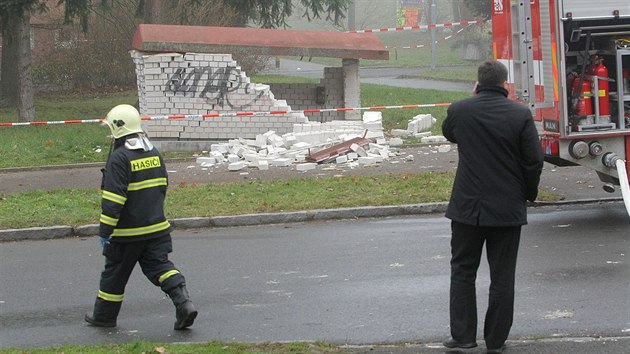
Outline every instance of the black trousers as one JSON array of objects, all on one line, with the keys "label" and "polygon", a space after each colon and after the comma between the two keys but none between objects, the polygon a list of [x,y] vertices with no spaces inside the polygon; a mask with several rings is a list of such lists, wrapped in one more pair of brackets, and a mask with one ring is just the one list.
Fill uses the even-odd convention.
[{"label": "black trousers", "polygon": [[489,300],[484,325],[484,337],[487,347],[493,349],[502,347],[508,336],[513,322],[515,274],[521,230],[521,226],[509,227],[484,227],[462,224],[452,220],[450,306],[450,316],[451,336],[457,341],[467,343],[476,341],[477,321],[476,289],[475,284],[477,273],[485,242],[491,282],[489,292]]},{"label": "black trousers", "polygon": [[165,292],[184,283],[185,279],[168,258],[168,254],[172,251],[172,242],[169,234],[158,238],[135,242],[122,243],[112,242],[104,247],[103,254],[106,258],[105,267],[101,275],[99,297],[106,301],[122,302],[126,285],[136,264],[139,263],[144,274],[153,284],[160,287]]}]

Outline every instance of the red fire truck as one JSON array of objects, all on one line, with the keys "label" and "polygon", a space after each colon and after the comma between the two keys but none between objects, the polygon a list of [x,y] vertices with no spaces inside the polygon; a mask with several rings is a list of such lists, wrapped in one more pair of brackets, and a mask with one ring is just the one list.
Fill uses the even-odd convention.
[{"label": "red fire truck", "polygon": [[630,168],[630,0],[493,0],[492,19],[493,45],[495,59],[503,63],[509,70],[510,97],[529,106],[538,128],[546,161],[559,166],[583,165],[595,170],[603,183],[605,191],[614,192],[616,186],[620,186],[625,200],[630,194],[627,181]]}]

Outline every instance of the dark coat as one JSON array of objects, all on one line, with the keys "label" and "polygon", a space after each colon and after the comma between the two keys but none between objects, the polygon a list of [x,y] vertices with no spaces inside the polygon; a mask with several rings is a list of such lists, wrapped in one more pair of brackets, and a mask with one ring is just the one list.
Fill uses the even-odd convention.
[{"label": "dark coat", "polygon": [[543,157],[538,136],[531,113],[528,108],[507,98],[507,90],[497,87],[478,87],[476,96],[453,103],[448,109],[448,114],[442,126],[443,135],[450,141],[458,144],[459,162],[449,205],[445,217],[463,224],[483,226],[513,226],[527,224],[526,200],[533,201],[537,198],[539,180],[543,165]]}]

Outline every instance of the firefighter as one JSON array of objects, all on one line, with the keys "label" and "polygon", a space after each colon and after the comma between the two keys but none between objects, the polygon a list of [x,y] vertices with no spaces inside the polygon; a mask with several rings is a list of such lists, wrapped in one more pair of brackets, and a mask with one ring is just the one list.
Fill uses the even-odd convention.
[{"label": "firefighter", "polygon": [[136,263],[140,264],[142,271],[153,284],[160,287],[172,300],[176,309],[175,330],[181,330],[192,325],[197,315],[196,310],[189,298],[184,277],[168,258],[168,253],[172,252],[171,227],[164,214],[164,202],[168,181],[167,173],[163,159],[142,129],[139,112],[131,105],[117,105],[106,115],[105,123],[109,126],[114,140],[103,174],[101,188],[102,192],[99,237],[105,261],[105,267],[101,274],[100,285],[93,312],[85,315],[85,321],[96,327],[115,327],[124,296],[125,287]]}]

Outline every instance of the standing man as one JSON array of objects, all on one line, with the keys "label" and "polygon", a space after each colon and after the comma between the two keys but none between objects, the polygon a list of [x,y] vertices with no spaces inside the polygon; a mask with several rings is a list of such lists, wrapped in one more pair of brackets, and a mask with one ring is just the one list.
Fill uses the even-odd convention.
[{"label": "standing man", "polygon": [[109,112],[105,120],[110,129],[114,139],[113,148],[104,170],[101,188],[102,194],[99,234],[105,260],[105,267],[101,275],[100,286],[93,313],[86,314],[85,320],[96,327],[115,327],[117,318],[124,296],[124,290],[135,264],[139,263],[144,274],[153,284],[160,287],[172,300],[176,308],[176,320],[174,327],[177,331],[191,326],[197,316],[197,312],[189,298],[185,283],[185,278],[168,258],[168,253],[172,252],[171,227],[164,214],[164,202],[168,181],[167,173],[164,162],[158,150],[154,148],[142,129],[139,112],[131,105],[118,105]]},{"label": "standing man", "polygon": [[526,201],[535,201],[543,163],[543,157],[536,129],[528,108],[507,98],[507,70],[500,62],[490,61],[480,64],[473,97],[456,102],[450,106],[442,128],[443,134],[450,141],[459,145],[459,162],[446,217],[452,220],[450,302],[450,316],[451,338],[442,344],[448,348],[476,348],[477,314],[475,280],[485,242],[490,274],[489,302],[484,324],[484,338],[489,353],[501,353],[505,348],[505,342],[509,334],[513,320],[515,272],[521,229],[527,222]]}]

